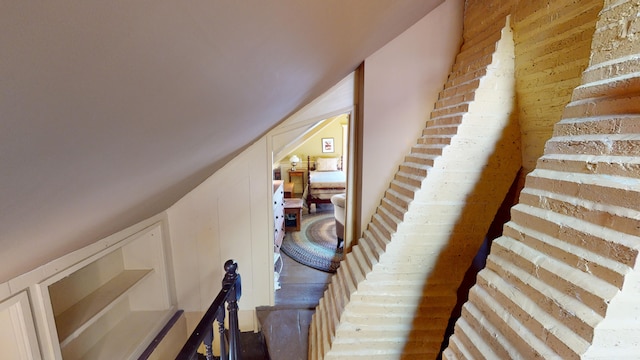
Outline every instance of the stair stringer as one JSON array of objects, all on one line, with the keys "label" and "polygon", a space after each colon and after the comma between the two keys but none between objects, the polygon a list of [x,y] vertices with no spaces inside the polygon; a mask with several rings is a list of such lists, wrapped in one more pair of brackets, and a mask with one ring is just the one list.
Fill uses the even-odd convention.
[{"label": "stair stringer", "polygon": [[[489,226],[520,167],[519,130],[512,116],[514,102],[513,43],[511,29],[506,25],[498,42],[485,45],[493,49],[484,70],[477,71],[478,78],[459,83],[450,80],[441,97],[421,138],[399,170],[364,235],[346,256],[316,309],[310,329],[310,359],[397,358],[404,354],[437,355],[448,320],[456,301],[456,291],[468,266],[483,240]],[[467,59],[457,59],[453,73],[463,65]],[[450,89],[465,86],[464,95]],[[458,118],[453,132],[448,120]],[[428,154],[432,149],[439,149],[440,155]],[[449,97],[458,99],[456,103],[446,102]],[[458,76],[467,76],[466,72],[458,70]],[[469,83],[478,85],[469,91]]]}]

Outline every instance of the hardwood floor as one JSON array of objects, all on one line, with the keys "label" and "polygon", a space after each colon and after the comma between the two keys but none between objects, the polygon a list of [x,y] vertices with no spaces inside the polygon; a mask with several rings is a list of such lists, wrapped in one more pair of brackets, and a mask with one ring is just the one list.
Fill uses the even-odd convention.
[{"label": "hardwood floor", "polygon": [[[320,271],[298,263],[283,253],[282,255],[283,267],[279,277],[281,288],[275,292],[275,306],[257,309],[257,315],[262,327],[262,333],[266,342],[271,360],[306,360],[308,353],[308,332],[312,316],[318,303],[330,281],[333,274]],[[319,212],[333,211],[332,206],[328,205],[318,209]],[[301,217],[304,224],[305,215]]]},{"label": "hardwood floor", "polygon": [[308,348],[308,333],[312,316],[319,301],[331,278],[332,274],[319,271],[298,263],[283,254],[284,265],[280,276],[281,288],[275,292],[275,306],[267,308],[258,309],[257,314],[262,327],[262,332],[271,360],[307,360]]},{"label": "hardwood floor", "polygon": [[317,270],[301,264],[282,253],[283,267],[280,277],[281,288],[275,292],[275,308],[301,308],[314,309],[330,281],[332,274]]},{"label": "hardwood floor", "polygon": [[[282,288],[275,292],[275,306],[279,308],[285,308],[289,307],[314,309],[317,305],[333,274],[317,270],[299,263],[289,257],[285,253],[280,253],[284,264],[279,279]],[[321,204],[317,206],[315,214],[326,213],[333,213],[333,204]],[[305,213],[301,219],[303,225],[308,217]],[[286,236],[292,236],[289,232]]]}]

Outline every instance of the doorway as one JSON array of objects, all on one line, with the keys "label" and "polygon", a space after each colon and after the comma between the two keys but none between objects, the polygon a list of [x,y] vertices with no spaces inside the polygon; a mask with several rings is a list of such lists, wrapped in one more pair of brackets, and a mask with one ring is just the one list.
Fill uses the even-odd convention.
[{"label": "doorway", "polygon": [[[267,138],[271,156],[270,178],[287,183],[293,197],[305,198],[303,216],[309,212],[305,191],[308,184],[308,170],[309,164],[306,158],[331,157],[340,157],[346,174],[346,189],[350,188],[353,166],[353,149],[351,145],[353,134],[352,128],[354,122],[355,86],[356,72],[348,76],[331,89],[274,128]],[[273,270],[282,272],[287,263],[281,262],[279,267],[277,263]],[[302,174],[294,174],[294,179],[290,177],[290,172],[294,167],[297,172],[302,171]],[[345,231],[345,245],[351,241],[349,235],[350,231]],[[277,286],[274,281],[274,294],[271,304],[275,303],[275,294]],[[273,257],[277,258],[278,249],[274,249]],[[349,222],[345,220],[347,228]],[[327,143],[329,148],[324,148]],[[293,183],[293,189],[290,184]]]}]

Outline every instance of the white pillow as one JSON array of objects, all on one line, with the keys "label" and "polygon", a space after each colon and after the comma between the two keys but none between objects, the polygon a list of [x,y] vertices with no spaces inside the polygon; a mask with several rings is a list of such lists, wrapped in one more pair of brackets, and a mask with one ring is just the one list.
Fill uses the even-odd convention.
[{"label": "white pillow", "polygon": [[338,169],[338,158],[317,158],[316,161],[316,170],[319,171],[337,171]]}]

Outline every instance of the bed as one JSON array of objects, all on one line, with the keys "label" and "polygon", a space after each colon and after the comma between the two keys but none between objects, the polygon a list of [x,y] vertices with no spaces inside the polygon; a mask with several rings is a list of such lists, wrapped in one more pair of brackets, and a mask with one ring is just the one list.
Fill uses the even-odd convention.
[{"label": "bed", "polygon": [[308,155],[307,160],[307,170],[308,168],[307,185],[305,191],[307,205],[311,210],[312,204],[331,203],[331,197],[336,194],[346,193],[346,175],[343,170],[342,157],[326,158],[319,157],[313,160]]}]

